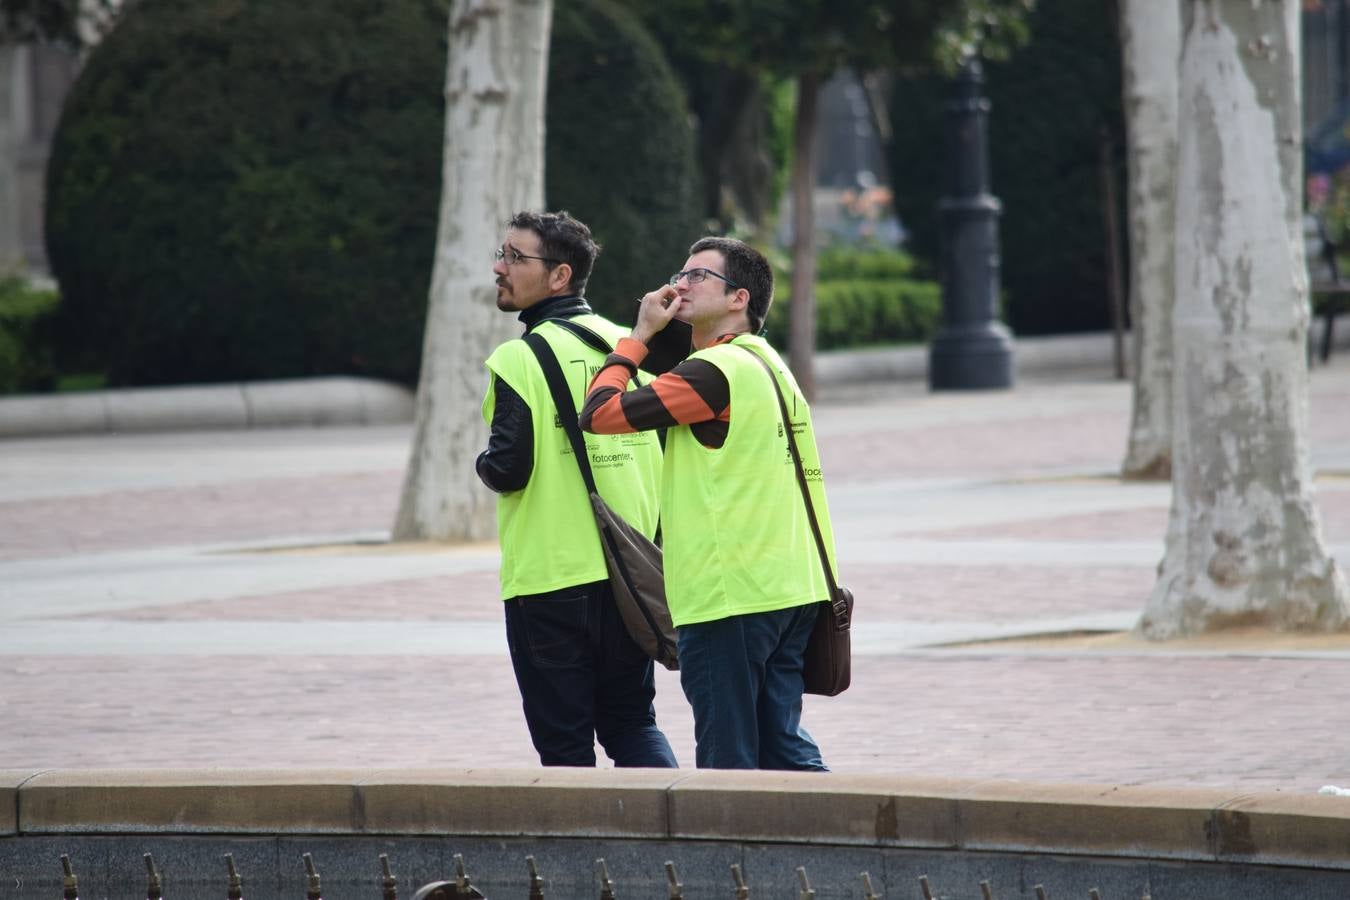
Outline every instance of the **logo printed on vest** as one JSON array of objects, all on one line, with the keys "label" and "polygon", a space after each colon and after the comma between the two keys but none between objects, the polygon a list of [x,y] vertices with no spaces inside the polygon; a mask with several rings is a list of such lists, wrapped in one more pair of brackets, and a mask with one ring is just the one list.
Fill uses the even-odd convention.
[{"label": "logo printed on vest", "polygon": [[620,453],[592,454],[591,459],[593,468],[611,468],[623,466],[634,461],[633,453],[621,452]]}]

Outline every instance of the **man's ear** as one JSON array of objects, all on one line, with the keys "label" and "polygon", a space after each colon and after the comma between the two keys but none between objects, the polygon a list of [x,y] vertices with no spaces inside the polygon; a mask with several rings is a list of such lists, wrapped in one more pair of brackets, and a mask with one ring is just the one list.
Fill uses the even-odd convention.
[{"label": "man's ear", "polygon": [[730,306],[732,310],[748,309],[748,304],[750,296],[747,288],[736,288]]},{"label": "man's ear", "polygon": [[569,263],[559,263],[550,271],[548,283],[551,291],[558,291],[565,287],[571,282],[573,271]]}]

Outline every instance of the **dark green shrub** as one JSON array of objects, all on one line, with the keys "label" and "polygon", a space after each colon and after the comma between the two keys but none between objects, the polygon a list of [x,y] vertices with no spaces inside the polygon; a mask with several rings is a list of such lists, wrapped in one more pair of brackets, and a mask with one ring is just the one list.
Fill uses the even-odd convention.
[{"label": "dark green shrub", "polygon": [[[53,147],[48,186],[48,249],[63,295],[60,334],[78,367],[105,370],[114,385],[362,373],[412,383],[417,377],[440,197],[447,0],[321,0],[299,4],[252,0],[156,0],[131,6],[112,34],[92,53],[68,99]],[[678,136],[683,111],[671,78],[653,44],[642,44],[634,25],[602,0],[574,0],[556,10],[548,123],[559,135],[546,151],[550,205],[567,205],[611,245],[593,280],[597,290],[628,294],[659,279],[693,236],[672,233],[682,197],[692,202],[692,154]],[[604,58],[603,78],[587,84],[580,67]],[[573,122],[589,122],[590,133],[567,136]],[[645,259],[650,276],[629,270]],[[657,210],[639,218],[638,206]]]},{"label": "dark green shrub", "polygon": [[91,368],[106,368],[115,384],[356,373],[414,380],[437,215],[445,19],[443,1],[278,3],[255,0],[158,0],[134,5],[89,59],[66,103],[49,167],[47,228],[50,260],[63,292],[62,334]]},{"label": "dark green shrub", "polygon": [[[1031,41],[1006,62],[985,64],[986,94],[992,103],[988,130],[992,191],[1004,204],[1000,225],[1002,278],[1009,324],[1019,333],[1050,333],[1108,328],[1109,314],[1105,237],[1099,185],[1099,130],[1105,126],[1118,148],[1123,146],[1119,49],[1110,18],[1101,5],[1065,0],[1039,0],[1031,19]],[[910,249],[937,267],[940,242],[937,203],[945,185],[944,106],[951,94],[951,82],[928,77],[897,80],[891,106],[895,134],[889,153],[897,210],[910,235]],[[1116,166],[1120,181],[1123,164]]]},{"label": "dark green shrub", "polygon": [[59,296],[56,292],[32,287],[23,279],[10,277],[0,279],[0,393],[8,393],[48,389],[54,384],[55,371],[49,333],[51,317],[59,305]]},{"label": "dark green shrub", "polygon": [[882,252],[838,246],[822,250],[817,257],[816,277],[818,281],[823,282],[852,279],[877,280],[914,278],[917,274],[917,266],[912,256],[902,252]]},{"label": "dark green shrub", "polygon": [[[937,283],[916,278],[914,261],[905,253],[856,251],[832,249],[820,254],[815,294],[817,313],[817,348],[822,350],[867,345],[924,342],[935,332],[941,318],[941,293]],[[786,348],[790,317],[790,298],[785,291],[777,291],[768,320],[767,338],[775,347]],[[789,283],[783,273],[776,273],[776,283],[785,286]]]},{"label": "dark green shrub", "polygon": [[603,248],[587,288],[588,298],[598,310],[628,325],[637,310],[633,300],[656,287],[683,262],[693,241],[702,236],[693,138],[681,89],[657,44],[630,14],[606,0],[554,3],[554,45],[550,55],[546,185],[549,207],[567,209],[589,225]]}]

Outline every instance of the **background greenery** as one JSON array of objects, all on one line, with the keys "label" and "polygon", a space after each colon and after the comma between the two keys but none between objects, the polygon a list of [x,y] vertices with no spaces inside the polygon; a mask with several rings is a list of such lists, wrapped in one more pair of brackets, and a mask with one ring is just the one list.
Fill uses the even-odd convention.
[{"label": "background greenery", "polygon": [[[1006,61],[985,63],[986,93],[992,104],[988,129],[992,191],[1003,203],[1000,232],[1006,317],[1016,333],[1029,334],[1105,329],[1109,322],[1106,249],[1098,167],[1100,130],[1104,128],[1117,148],[1123,147],[1119,48],[1111,13],[1100,4],[1068,0],[1039,0],[1029,22],[1031,41]],[[897,209],[910,235],[909,249],[918,256],[940,266],[940,240],[937,202],[945,189],[944,106],[952,91],[948,80],[926,77],[897,78],[890,108],[895,133],[889,152]],[[1113,176],[1123,186],[1123,155],[1119,150]]]},{"label": "background greenery", "polygon": [[[63,296],[57,332],[67,368],[107,371],[110,384],[144,384],[349,373],[416,382],[440,195],[446,0],[323,0],[295,5],[258,0],[159,0],[130,7],[109,37],[92,53],[66,103],[48,167],[48,253]],[[628,15],[605,0],[570,0],[556,9],[551,51],[546,186],[549,207],[566,207],[590,224],[606,249],[588,292],[601,308],[630,310],[631,298],[649,289],[698,234],[693,150],[685,134],[683,97],[659,51]]]},{"label": "background greenery", "polygon": [[546,192],[549,209],[565,208],[589,225],[603,248],[589,283],[586,295],[596,309],[623,324],[631,323],[636,309],[633,299],[655,288],[684,261],[687,247],[703,234],[694,141],[683,91],[655,40],[630,13],[609,2],[555,2],[547,115]]},{"label": "background greenery", "polygon": [[54,384],[56,374],[49,333],[53,315],[59,303],[58,294],[52,290],[33,287],[24,278],[0,278],[0,393],[50,389]]},{"label": "background greenery", "polygon": [[[835,246],[819,253],[815,291],[817,311],[817,347],[822,350],[867,345],[924,342],[935,333],[941,316],[940,285],[923,277],[911,256],[903,252],[865,251]],[[775,265],[776,297],[767,320],[766,337],[776,348],[785,346],[790,321],[787,273]]]}]

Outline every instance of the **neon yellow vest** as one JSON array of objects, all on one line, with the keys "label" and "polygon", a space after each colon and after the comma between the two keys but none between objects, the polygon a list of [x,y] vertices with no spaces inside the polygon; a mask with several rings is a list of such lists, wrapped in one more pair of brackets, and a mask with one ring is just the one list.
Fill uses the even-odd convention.
[{"label": "neon yellow vest", "polygon": [[[702,446],[687,426],[671,428],[667,437],[662,497],[665,580],[670,611],[677,626],[722,619],[737,615],[783,609],[827,599],[828,590],[783,429],[778,402],[764,367],[740,347],[724,343],[691,354],[714,365],[726,375],[730,388],[730,426],[726,442],[719,450]],[[761,338],[743,335],[732,342],[759,352],[776,372],[784,391],[817,516],[832,566],[835,570],[833,538],[809,410],[792,375],[778,354]]]},{"label": "neon yellow vest", "polygon": [[[533,352],[522,339],[514,339],[499,346],[485,362],[488,369],[512,387],[530,408],[534,440],[532,473],[525,489],[498,495],[497,516],[502,559],[500,576],[503,600],[608,578],[589,498],[546,381]],[[651,538],[657,527],[661,448],[655,431],[621,435],[584,435],[598,491],[628,522]],[[534,329],[555,352],[579,411],[587,388],[605,357],[559,326],[545,323]],[[594,314],[572,318],[613,344],[630,332]],[[481,411],[489,425],[495,404],[495,380],[491,379]]]}]

